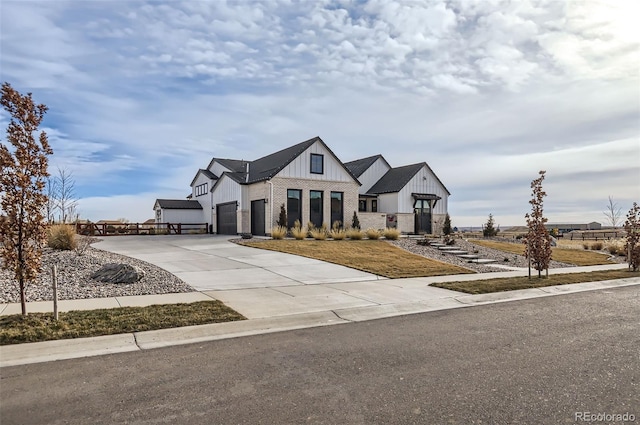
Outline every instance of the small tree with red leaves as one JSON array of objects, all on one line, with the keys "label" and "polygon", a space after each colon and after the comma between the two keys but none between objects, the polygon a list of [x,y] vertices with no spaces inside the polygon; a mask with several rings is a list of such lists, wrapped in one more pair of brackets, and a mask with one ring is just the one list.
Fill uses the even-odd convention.
[{"label": "small tree with red leaves", "polygon": [[539,171],[540,177],[532,181],[531,185],[532,191],[532,198],[529,202],[532,206],[532,212],[525,215],[528,228],[528,232],[523,241],[526,245],[525,250],[525,257],[529,259],[531,264],[538,273],[538,277],[541,277],[541,270],[548,270],[552,252],[551,247],[551,238],[545,226],[547,219],[543,215],[543,199],[546,195],[542,187],[542,183],[545,177],[545,171]]},{"label": "small tree with red leaves", "polygon": [[25,289],[27,282],[34,281],[41,268],[42,245],[46,240],[46,230],[45,217],[47,198],[44,192],[48,165],[47,155],[53,154],[45,132],[40,132],[38,143],[32,134],[37,131],[48,108],[42,104],[36,105],[29,92],[25,97],[6,83],[2,83],[0,102],[11,118],[7,130],[7,140],[12,147],[0,142],[0,206],[5,216],[0,222],[0,254],[3,268],[10,270],[19,284],[22,314],[26,316],[26,302]]},{"label": "small tree with red leaves", "polygon": [[629,267],[632,271],[638,271],[640,264],[640,207],[635,201],[632,207],[628,213],[624,224],[624,228],[626,232],[626,241],[625,246],[627,254],[627,260]]}]

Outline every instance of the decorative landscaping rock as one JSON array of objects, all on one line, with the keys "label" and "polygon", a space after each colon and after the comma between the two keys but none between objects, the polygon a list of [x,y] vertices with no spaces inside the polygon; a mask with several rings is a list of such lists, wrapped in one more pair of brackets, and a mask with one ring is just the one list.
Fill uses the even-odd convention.
[{"label": "decorative landscaping rock", "polygon": [[134,266],[126,264],[108,263],[103,266],[97,271],[91,275],[91,278],[106,283],[133,283],[138,281],[144,277],[144,271]]}]

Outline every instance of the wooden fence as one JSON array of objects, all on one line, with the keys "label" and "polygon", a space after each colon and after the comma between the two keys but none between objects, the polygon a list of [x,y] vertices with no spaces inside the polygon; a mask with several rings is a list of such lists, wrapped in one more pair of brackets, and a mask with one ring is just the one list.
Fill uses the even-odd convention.
[{"label": "wooden fence", "polygon": [[626,236],[626,231],[613,231],[609,232],[605,231],[601,231],[599,232],[573,232],[562,235],[562,237],[567,238],[571,240],[596,240],[594,241],[603,240],[608,240],[612,239],[622,238]]},{"label": "wooden fence", "polygon": [[153,224],[133,223],[114,224],[104,223],[76,223],[76,233],[83,235],[100,236],[146,235],[189,234],[200,234],[207,233],[208,229],[207,223],[188,224],[182,223],[157,223]]}]

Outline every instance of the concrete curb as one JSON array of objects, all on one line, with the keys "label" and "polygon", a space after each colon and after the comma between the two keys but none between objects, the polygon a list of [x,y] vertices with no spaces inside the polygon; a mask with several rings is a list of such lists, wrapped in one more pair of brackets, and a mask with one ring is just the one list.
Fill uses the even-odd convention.
[{"label": "concrete curb", "polygon": [[498,303],[612,288],[640,285],[640,277],[622,279],[545,287],[487,294],[448,297],[413,303],[390,304],[340,309],[336,310],[222,323],[97,337],[0,346],[0,368],[19,365],[150,349],[253,335],[379,319],[405,315]]}]

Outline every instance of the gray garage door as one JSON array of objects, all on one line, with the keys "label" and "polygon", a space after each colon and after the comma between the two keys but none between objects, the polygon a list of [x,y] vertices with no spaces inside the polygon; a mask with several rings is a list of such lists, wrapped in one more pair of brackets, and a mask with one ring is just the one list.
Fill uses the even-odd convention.
[{"label": "gray garage door", "polygon": [[237,205],[235,201],[230,203],[220,204],[216,204],[217,218],[217,233],[227,235],[237,235],[237,217],[236,213]]}]

